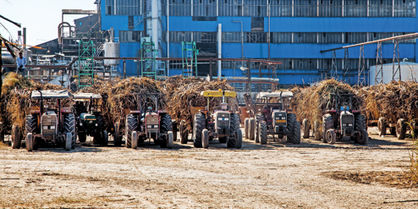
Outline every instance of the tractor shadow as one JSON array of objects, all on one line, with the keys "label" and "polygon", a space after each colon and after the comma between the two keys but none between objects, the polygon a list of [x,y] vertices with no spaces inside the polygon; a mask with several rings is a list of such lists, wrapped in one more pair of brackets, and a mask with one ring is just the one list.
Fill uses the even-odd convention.
[{"label": "tractor shadow", "polygon": [[32,151],[33,152],[44,152],[63,153],[86,153],[103,152],[104,150],[100,148],[102,147],[87,147],[76,145],[76,147],[75,148],[68,151],[62,148],[50,147],[41,147],[36,150]]},{"label": "tractor shadow", "polygon": [[286,143],[286,141],[274,141],[271,137],[267,143],[268,144],[263,144],[255,143],[255,141],[251,141],[246,138],[243,142],[243,150],[274,150],[280,148],[302,148],[325,149],[336,149],[354,150],[369,149],[373,149],[380,150],[378,149],[393,150],[409,150],[408,143],[407,141],[393,141],[371,138],[369,140],[369,145],[362,145],[355,143],[352,141],[340,141],[334,144],[327,144],[320,141],[314,140],[313,138],[305,139],[301,139],[301,144],[296,144]]}]

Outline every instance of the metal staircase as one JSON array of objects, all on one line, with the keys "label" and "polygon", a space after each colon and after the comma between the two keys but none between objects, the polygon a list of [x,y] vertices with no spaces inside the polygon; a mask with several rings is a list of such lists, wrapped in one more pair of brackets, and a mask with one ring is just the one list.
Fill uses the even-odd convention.
[{"label": "metal staircase", "polygon": [[196,46],[196,42],[192,41],[194,42],[182,42],[182,75],[185,77],[190,77],[197,76],[197,56],[199,53],[199,51]]}]

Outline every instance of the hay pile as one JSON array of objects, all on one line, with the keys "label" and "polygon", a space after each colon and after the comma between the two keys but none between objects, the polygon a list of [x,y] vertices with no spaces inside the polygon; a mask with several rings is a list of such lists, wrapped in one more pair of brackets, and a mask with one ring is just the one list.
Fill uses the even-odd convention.
[{"label": "hay pile", "polygon": [[296,114],[299,121],[301,121],[305,118],[309,119],[312,127],[315,120],[322,122],[322,116],[327,107],[334,107],[335,105],[334,101],[331,99],[330,94],[334,94],[338,95],[345,94],[354,94],[353,101],[353,109],[361,109],[363,103],[362,98],[356,95],[355,91],[352,87],[347,84],[338,81],[334,79],[325,80],[311,87],[301,88],[296,87],[291,90],[295,94],[294,99],[292,103],[292,106]]},{"label": "hay pile", "polygon": [[381,84],[369,87],[365,87],[358,90],[358,94],[364,99],[365,103],[364,107],[363,107],[366,111],[368,120],[378,120],[379,117],[386,117],[388,121],[395,123],[399,118],[404,118],[410,121],[413,119],[418,117],[418,83],[414,82],[396,82],[394,81],[388,84]]},{"label": "hay pile", "polygon": [[37,83],[13,72],[7,74],[3,80],[2,93],[2,99],[1,97],[2,104],[2,108],[0,116],[1,120],[4,124],[3,128],[5,132],[6,130],[10,130],[12,125],[15,125],[21,128],[23,128],[25,124],[25,116],[29,113],[30,103],[30,95],[32,90],[43,90],[52,89],[59,90],[63,88],[60,86],[48,84],[43,84]]},{"label": "hay pile", "polygon": [[127,110],[140,110],[137,108],[148,106],[152,104],[155,98],[157,98],[158,109],[164,109],[166,104],[163,92],[159,87],[159,85],[157,81],[147,78],[129,78],[120,81],[109,89],[106,96],[107,100],[107,106],[108,110],[105,114],[110,122],[114,122],[119,121],[125,117],[127,113]]},{"label": "hay pile", "polygon": [[[208,90],[216,90],[220,89],[225,90],[234,90],[226,81],[208,81],[200,79],[194,78],[193,79],[178,77],[174,77],[166,80],[162,84],[165,88],[167,103],[167,110],[173,119],[177,121],[185,120],[188,125],[188,129],[192,130],[191,124],[193,120],[193,116],[190,108],[191,106],[198,107],[204,107],[207,103],[207,99],[200,95],[201,91]],[[221,102],[221,98],[210,98],[210,107],[212,108],[218,106]],[[233,106],[237,104],[236,99],[230,100],[229,98],[228,103]]]}]

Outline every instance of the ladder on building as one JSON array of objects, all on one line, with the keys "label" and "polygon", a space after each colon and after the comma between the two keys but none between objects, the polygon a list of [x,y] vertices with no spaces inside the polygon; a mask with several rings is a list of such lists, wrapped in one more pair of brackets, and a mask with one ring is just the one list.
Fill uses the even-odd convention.
[{"label": "ladder on building", "polygon": [[92,40],[88,41],[79,40],[78,55],[78,88],[80,89],[86,87],[92,86],[94,83],[94,70],[95,66],[94,57],[96,50],[94,44]]},{"label": "ladder on building", "polygon": [[141,76],[144,77],[148,77],[154,79],[158,78],[157,77],[157,73],[156,56],[157,51],[155,50],[155,46],[154,42],[152,42],[150,37],[145,37],[141,39]]},{"label": "ladder on building", "polygon": [[196,46],[196,42],[192,41],[194,42],[182,42],[182,75],[185,77],[190,77],[197,76],[197,56],[199,53],[199,51]]}]

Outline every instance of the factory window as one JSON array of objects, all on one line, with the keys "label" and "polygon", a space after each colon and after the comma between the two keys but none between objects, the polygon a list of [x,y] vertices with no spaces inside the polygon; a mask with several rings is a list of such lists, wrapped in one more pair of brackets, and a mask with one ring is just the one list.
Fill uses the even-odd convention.
[{"label": "factory window", "polygon": [[267,16],[267,4],[266,0],[244,0],[244,16],[248,16],[263,17]]},{"label": "factory window", "polygon": [[169,8],[170,16],[191,16],[191,0],[169,0]]},{"label": "factory window", "polygon": [[106,15],[119,15],[136,16],[141,15],[140,6],[142,1],[134,0],[107,0],[105,1]]},{"label": "factory window", "polygon": [[353,0],[347,1],[348,0],[344,1],[344,12],[345,16],[352,17],[366,17],[367,15],[367,1],[365,0]]},{"label": "factory window", "polygon": [[128,27],[129,29],[133,29],[134,27],[134,20],[133,16],[128,16]]},{"label": "factory window", "polygon": [[294,8],[295,12],[294,16],[302,17],[305,16],[311,17],[312,16],[317,16],[317,1],[315,0],[295,0],[295,4]]},{"label": "factory window", "polygon": [[187,32],[175,31],[171,31],[170,34],[170,42],[175,42],[180,43],[184,41],[189,42],[193,39],[191,39],[192,32]]},{"label": "factory window", "polygon": [[217,8],[216,4],[216,0],[193,0],[193,16],[216,16],[216,8]]},{"label": "factory window", "polygon": [[303,33],[297,32],[298,33],[294,33],[294,36],[293,43],[316,43],[317,41],[316,33],[312,33],[308,32]]},{"label": "factory window", "polygon": [[198,43],[216,43],[217,41],[217,32],[193,32],[193,41],[194,41]]},{"label": "factory window", "polygon": [[342,16],[342,1],[340,0],[320,0],[319,3],[319,16],[324,17],[333,17]]},{"label": "factory window", "polygon": [[326,33],[320,32],[322,33],[318,33],[318,43],[325,43],[323,44],[330,43],[343,43],[342,40],[342,33],[338,33],[332,32]]},{"label": "factory window", "polygon": [[294,59],[293,62],[293,69],[302,70],[317,69],[317,60],[315,59]]},{"label": "factory window", "polygon": [[221,34],[223,35],[222,36],[223,42],[228,43],[237,43],[241,42],[241,33],[239,32],[225,32]]},{"label": "factory window", "polygon": [[266,33],[262,32],[245,32],[244,35],[244,42],[249,43],[265,43],[267,42]]},{"label": "factory window", "polygon": [[395,0],[394,9],[394,16],[399,17],[415,17],[416,15],[416,1],[414,0]]},{"label": "factory window", "polygon": [[270,0],[270,15],[273,16],[292,16],[292,1],[274,0]]},{"label": "factory window", "polygon": [[120,42],[140,42],[141,35],[141,31],[119,31],[119,36]]},{"label": "factory window", "polygon": [[272,32],[271,35],[271,43],[291,43],[292,41],[292,33],[290,32]]},{"label": "factory window", "polygon": [[219,16],[242,16],[242,0],[218,0],[219,6],[218,5],[219,11]]},{"label": "factory window", "polygon": [[348,32],[344,34],[345,38],[344,36],[345,43],[357,43],[366,42],[367,40],[367,33],[358,32],[360,33],[354,32]]},{"label": "factory window", "polygon": [[392,0],[370,0],[369,7],[369,16],[376,17],[388,17],[392,16]]},{"label": "factory window", "polygon": [[[369,34],[369,41],[371,41],[385,38],[392,37],[393,35],[393,33],[380,33],[372,32],[370,33]],[[390,42],[384,42],[386,43],[390,43],[393,41],[388,41]]]}]

